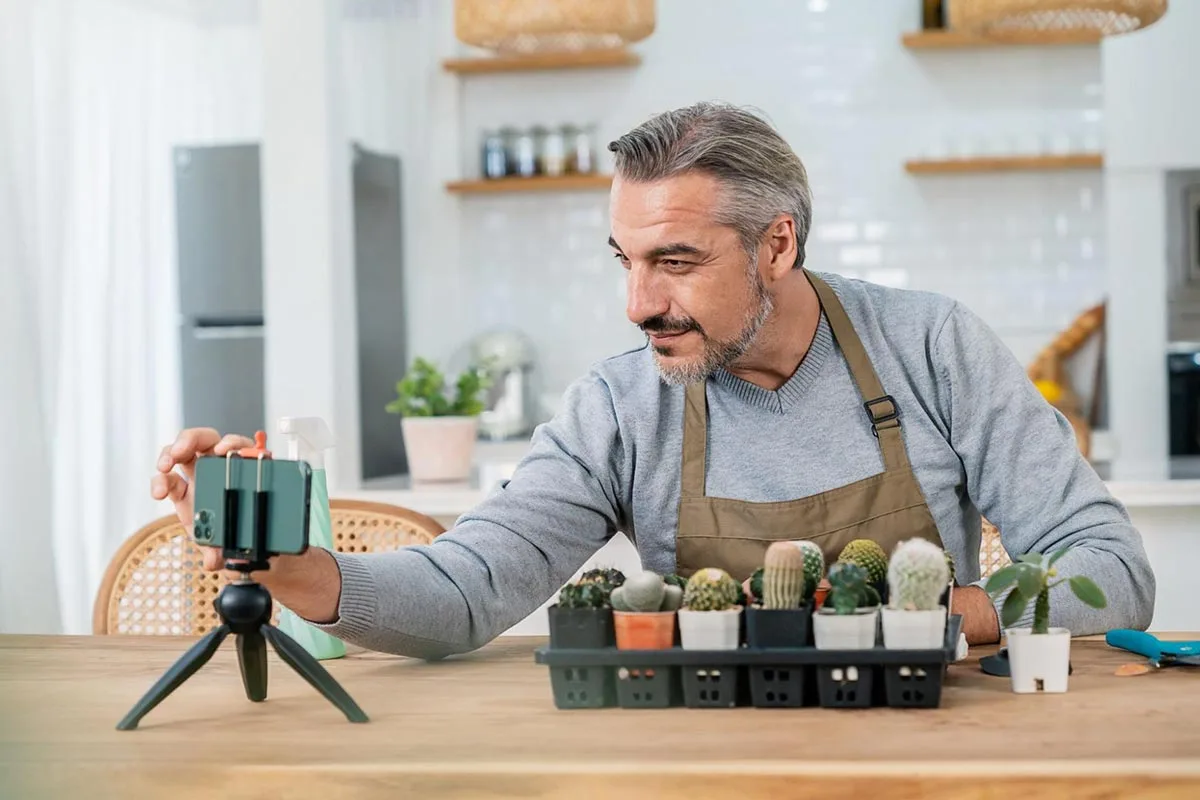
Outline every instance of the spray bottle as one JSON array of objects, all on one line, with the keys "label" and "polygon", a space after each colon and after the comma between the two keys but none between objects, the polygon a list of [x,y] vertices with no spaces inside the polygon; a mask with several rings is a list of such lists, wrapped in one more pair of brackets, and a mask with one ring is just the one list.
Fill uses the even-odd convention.
[{"label": "spray bottle", "polygon": [[[289,459],[307,461],[312,470],[311,501],[309,528],[309,545],[333,550],[332,533],[325,465],[325,450],[333,445],[332,433],[323,419],[316,417],[285,417],[280,419],[280,430],[287,438]],[[342,641],[313,626],[285,607],[281,607],[279,625],[280,629],[297,641],[310,655],[319,660],[344,657],[346,650]]]}]

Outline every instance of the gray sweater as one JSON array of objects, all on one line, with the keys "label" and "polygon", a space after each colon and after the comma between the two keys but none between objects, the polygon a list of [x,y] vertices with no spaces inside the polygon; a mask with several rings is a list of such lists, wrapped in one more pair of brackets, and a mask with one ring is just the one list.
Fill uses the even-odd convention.
[{"label": "gray sweater", "polygon": [[[563,411],[534,432],[530,451],[512,477],[432,544],[382,554],[336,555],[343,581],[337,621],[322,628],[366,648],[432,659],[480,647],[539,608],[618,530],[633,534],[645,570],[673,572],[680,482],[683,390],[660,381],[648,347],[603,360],[567,389]],[[1056,566],[1062,575],[1087,574],[1107,593],[1108,605],[1103,611],[1084,606],[1064,584],[1051,592],[1051,623],[1081,635],[1150,624],[1156,583],[1140,538],[1124,510],[1080,453],[1070,426],[1039,394],[1009,350],[977,316],[952,299],[932,293],[890,288],[822,273],[842,301],[887,391],[898,401],[908,455],[947,550],[955,559],[960,583],[979,583],[980,512],[998,527],[1010,555],[1072,547]],[[720,370],[709,381],[708,495],[755,501],[792,500],[843,486],[882,471],[881,455],[844,359],[823,317],[812,346],[794,376],[777,391],[768,391]],[[1031,624],[1032,602],[1018,626]]]}]

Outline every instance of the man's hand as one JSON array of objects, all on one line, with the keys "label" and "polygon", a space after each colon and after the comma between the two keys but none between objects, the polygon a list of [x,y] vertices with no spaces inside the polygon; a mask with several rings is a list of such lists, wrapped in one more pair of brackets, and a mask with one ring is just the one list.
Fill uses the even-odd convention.
[{"label": "man's hand", "polygon": [[963,629],[969,645],[998,643],[1000,639],[1000,629],[999,620],[990,597],[980,586],[970,586],[954,587],[952,594],[950,613],[963,615]]},{"label": "man's hand", "polygon": [[[333,557],[328,551],[318,548],[308,548],[304,554],[271,557],[270,569],[253,573],[253,578],[263,584],[277,600],[303,618],[315,622],[328,622],[336,619],[341,585],[340,572]],[[222,435],[212,428],[195,428],[182,431],[173,443],[163,447],[156,465],[158,472],[151,480],[151,494],[156,500],[169,499],[173,502],[176,515],[191,535],[193,523],[195,463],[199,457],[208,455],[223,456],[231,451],[256,445],[251,438],[234,434]],[[201,546],[204,570],[211,571],[221,570],[225,563],[220,548]]]}]

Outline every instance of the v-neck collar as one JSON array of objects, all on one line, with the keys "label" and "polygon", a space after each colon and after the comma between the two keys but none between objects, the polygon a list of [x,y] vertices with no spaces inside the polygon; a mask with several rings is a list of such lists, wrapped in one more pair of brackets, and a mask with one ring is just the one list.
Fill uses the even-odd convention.
[{"label": "v-neck collar", "polygon": [[715,382],[731,391],[741,400],[755,407],[781,414],[786,413],[797,405],[807,390],[816,380],[824,364],[834,347],[833,335],[826,316],[822,309],[814,337],[808,351],[791,377],[778,390],[768,390],[736,376],[724,368],[715,371],[712,377]]}]

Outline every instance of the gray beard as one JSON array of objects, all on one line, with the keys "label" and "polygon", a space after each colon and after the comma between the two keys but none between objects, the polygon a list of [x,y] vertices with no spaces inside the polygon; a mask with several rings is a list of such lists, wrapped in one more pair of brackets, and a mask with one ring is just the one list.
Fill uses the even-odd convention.
[{"label": "gray beard", "polygon": [[703,354],[688,362],[669,364],[664,362],[662,354],[651,346],[655,362],[661,378],[667,385],[684,386],[705,380],[717,370],[726,367],[750,349],[773,310],[773,303],[760,278],[755,274],[754,287],[755,303],[747,313],[742,330],[735,338],[725,341],[712,340],[702,333],[705,338]]}]

